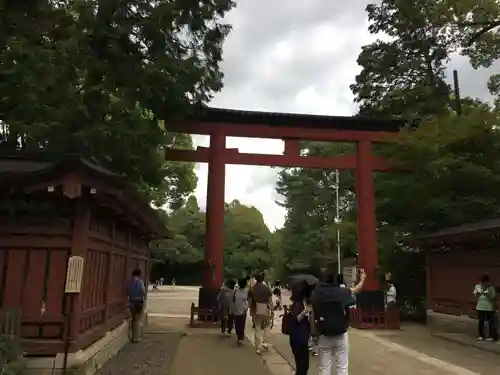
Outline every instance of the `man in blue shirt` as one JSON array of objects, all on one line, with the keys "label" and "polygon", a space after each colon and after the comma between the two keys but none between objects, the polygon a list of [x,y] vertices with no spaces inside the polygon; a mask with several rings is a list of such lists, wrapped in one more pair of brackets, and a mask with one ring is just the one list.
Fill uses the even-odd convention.
[{"label": "man in blue shirt", "polygon": [[129,306],[131,314],[131,341],[134,343],[138,343],[140,340],[140,334],[143,315],[144,309],[144,304],[146,297],[146,289],[143,281],[141,278],[141,269],[135,269],[132,273],[132,279],[129,280],[127,287],[127,294],[129,301]]}]

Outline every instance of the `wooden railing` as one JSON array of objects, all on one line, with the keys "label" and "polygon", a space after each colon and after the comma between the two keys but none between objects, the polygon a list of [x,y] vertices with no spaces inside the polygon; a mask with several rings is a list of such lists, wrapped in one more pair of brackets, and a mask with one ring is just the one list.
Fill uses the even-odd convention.
[{"label": "wooden railing", "polygon": [[0,309],[0,334],[4,335],[8,335],[18,337],[20,337],[21,333],[21,313],[20,309]]},{"label": "wooden railing", "polygon": [[217,325],[219,320],[218,318],[218,314],[217,310],[213,309],[205,309],[197,307],[193,302],[191,306],[190,319],[190,327],[201,327],[205,328],[208,327],[213,327]]}]

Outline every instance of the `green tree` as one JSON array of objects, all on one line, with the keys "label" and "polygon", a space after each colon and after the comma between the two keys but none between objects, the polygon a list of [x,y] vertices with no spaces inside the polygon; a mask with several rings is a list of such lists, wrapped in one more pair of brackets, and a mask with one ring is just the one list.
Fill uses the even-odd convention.
[{"label": "green tree", "polygon": [[196,198],[191,195],[183,206],[169,214],[164,211],[162,212],[165,223],[171,233],[168,238],[157,241],[151,245],[154,258],[160,262],[180,265],[201,262],[204,258],[205,215],[200,210]]},{"label": "green tree", "polygon": [[166,203],[179,206],[181,198],[193,190],[196,183],[192,164],[167,164],[157,152],[169,146],[192,147],[190,137],[168,134],[168,123],[185,115],[194,104],[206,103],[222,86],[222,74],[219,69],[222,53],[222,44],[231,27],[221,22],[222,16],[235,5],[231,0],[214,1],[86,0],[33,0],[29,1],[3,1],[0,5],[0,62],[2,68],[0,83],[0,118],[2,134],[0,142],[12,149],[44,150],[52,156],[59,157],[69,152],[77,152],[111,164],[113,169],[129,177],[159,205]]},{"label": "green tree", "polygon": [[257,208],[248,206],[241,204],[237,199],[225,205],[225,236],[224,259],[224,270],[226,275],[234,277],[241,277],[256,271],[265,271],[272,267],[272,258],[270,252],[271,233],[265,223],[262,214]]},{"label": "green tree", "polygon": [[[334,170],[292,168],[280,170],[276,190],[283,198],[282,202],[277,202],[286,209],[286,217],[284,227],[280,232],[282,252],[285,259],[285,269],[280,272],[284,274],[306,272],[321,264],[328,264],[332,265],[337,262],[336,244],[337,240],[336,233],[337,226],[340,225],[341,233],[341,248],[344,256],[349,256],[356,253],[356,242],[352,235],[352,219],[355,215],[354,174],[349,171],[341,171],[339,189],[340,202],[339,209],[342,223],[335,223],[336,211],[336,199],[335,192],[336,178]],[[302,151],[303,155],[320,156],[330,156],[354,153],[354,145],[338,143],[312,142],[302,142]]]},{"label": "green tree", "polygon": [[[392,37],[389,41],[379,41],[364,48],[359,59],[362,70],[351,87],[361,107],[360,113],[393,115],[409,118],[420,118],[419,130],[404,132],[399,141],[376,150],[393,162],[396,172],[377,174],[376,179],[376,212],[378,223],[379,259],[382,272],[389,270],[415,304],[425,293],[425,277],[418,254],[412,253],[401,242],[409,236],[430,232],[445,227],[481,219],[498,214],[498,200],[495,191],[499,181],[496,161],[498,156],[498,110],[473,98],[461,99],[462,116],[456,115],[451,88],[447,85],[446,64],[453,55],[459,52],[470,57],[472,67],[487,66],[497,59],[497,46],[493,46],[494,32],[489,32],[471,44],[471,38],[481,27],[477,22],[484,19],[489,12],[495,18],[499,10],[497,1],[472,2],[467,0],[406,2],[397,0],[384,0],[378,5],[370,5],[367,9],[371,22],[370,31],[374,34],[382,32]],[[491,93],[498,94],[496,77],[492,76],[489,86]]]},{"label": "green tree", "polygon": [[[244,205],[235,200],[225,205],[225,237],[223,257],[225,277],[241,277],[257,271],[265,271],[271,269],[273,265],[273,258],[270,245],[272,235],[265,223],[262,215],[258,209]],[[170,270],[177,269],[177,275],[182,268],[199,273],[190,278],[200,280],[203,272],[203,264],[205,245],[205,213],[201,212],[195,197],[191,196],[187,200],[184,205],[168,214],[162,210],[162,214],[165,222],[171,233],[169,238],[155,242],[152,246],[152,253],[157,262],[166,265]]]},{"label": "green tree", "polygon": [[[491,210],[495,211],[495,202],[490,200],[490,193],[478,191],[480,184],[471,189],[470,178],[479,179],[479,171],[485,174],[481,176],[486,186],[495,186],[496,167],[494,163],[497,144],[497,130],[493,127],[499,112],[476,100],[468,98],[462,100],[463,116],[456,116],[448,101],[452,96],[451,89],[446,83],[445,69],[447,60],[469,41],[471,33],[478,31],[475,22],[486,17],[485,8],[490,10],[492,18],[500,12],[499,3],[495,1],[472,2],[465,0],[419,0],[415,2],[407,2],[400,0],[384,0],[378,5],[368,5],[367,10],[371,24],[369,29],[372,34],[384,33],[393,38],[388,42],[379,41],[363,48],[358,61],[363,68],[351,88],[361,106],[360,112],[383,113],[424,119],[419,130],[407,133],[399,143],[379,149],[384,156],[397,163],[399,167],[413,172],[381,174],[377,176],[377,216],[382,226],[399,235],[450,225],[487,216]],[[480,45],[460,52],[470,55],[474,67],[480,55],[484,58],[496,58],[494,49],[488,52],[480,49]],[[489,157],[478,157],[487,153]],[[470,25],[464,27],[466,20]]]},{"label": "green tree", "polygon": [[460,224],[492,216],[499,213],[499,197],[496,191],[500,183],[499,168],[497,161],[500,156],[500,135],[495,126],[500,118],[498,113],[484,105],[480,104],[475,107],[468,107],[462,116],[449,115],[432,119],[422,124],[418,130],[405,134],[399,142],[394,145],[390,155],[397,165],[408,172],[387,174],[378,178],[378,195],[377,204],[379,220],[401,234],[435,230],[439,228]]},{"label": "green tree", "polygon": [[383,0],[379,5],[371,4],[367,6],[368,17],[370,21],[369,31],[373,34],[383,33],[391,38],[387,40],[380,40],[363,47],[357,63],[363,68],[351,88],[361,106],[360,113],[374,113],[387,115],[414,116],[422,116],[438,113],[447,107],[450,99],[450,88],[446,81],[445,72],[446,62],[461,46],[461,38],[453,18],[453,9],[448,7],[449,0],[418,0],[411,2],[400,0]]}]

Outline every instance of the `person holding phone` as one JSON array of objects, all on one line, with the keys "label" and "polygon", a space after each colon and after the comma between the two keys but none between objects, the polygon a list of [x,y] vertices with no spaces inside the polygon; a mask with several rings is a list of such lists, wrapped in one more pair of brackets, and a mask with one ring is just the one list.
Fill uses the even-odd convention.
[{"label": "person holding phone", "polygon": [[[491,284],[490,279],[488,275],[483,275],[480,280],[480,283],[475,286],[473,293],[477,301],[476,308],[478,319],[478,341],[486,340],[491,341],[498,341],[499,338],[496,324],[495,313],[495,301],[496,293],[495,289]],[[489,337],[485,338],[484,326],[487,321],[489,328]]]},{"label": "person holding phone", "polygon": [[294,356],[296,367],[295,375],[307,375],[309,367],[309,338],[311,334],[310,322],[309,319],[312,312],[312,307],[306,303],[310,295],[311,287],[304,281],[292,289],[292,293],[291,298],[292,304],[290,308],[291,318],[289,340],[291,349]]},{"label": "person holding phone", "polygon": [[312,313],[311,314],[312,329],[319,337],[318,343],[319,365],[319,375],[331,375],[333,362],[336,361],[336,370],[338,375],[348,375],[348,339],[347,335],[348,325],[348,310],[351,305],[356,303],[352,295],[361,291],[363,287],[366,277],[364,270],[360,269],[360,282],[355,286],[351,288],[342,287],[336,283],[335,277],[331,274],[322,277],[324,282],[317,284],[311,296]]}]

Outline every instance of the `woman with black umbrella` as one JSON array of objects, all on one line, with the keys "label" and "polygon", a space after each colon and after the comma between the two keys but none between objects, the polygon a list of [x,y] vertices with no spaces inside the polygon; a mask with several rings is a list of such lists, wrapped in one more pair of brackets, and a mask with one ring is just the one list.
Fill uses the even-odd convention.
[{"label": "woman with black umbrella", "polygon": [[291,298],[292,304],[290,308],[291,317],[290,334],[289,336],[290,344],[294,357],[296,366],[295,365],[296,370],[295,375],[307,375],[309,367],[309,339],[311,332],[310,328],[309,315],[311,311],[311,307],[307,303],[311,293],[311,286],[304,280],[301,282],[293,285]]}]

